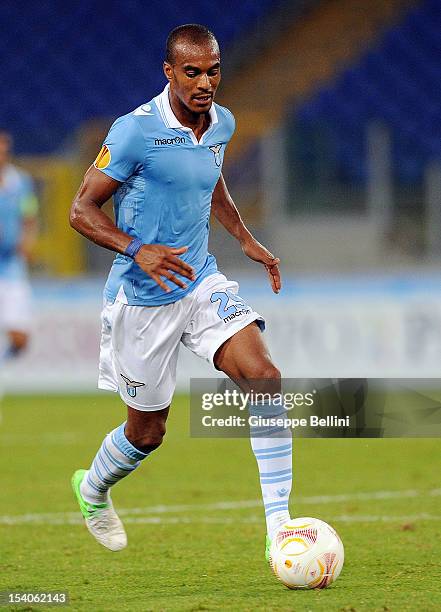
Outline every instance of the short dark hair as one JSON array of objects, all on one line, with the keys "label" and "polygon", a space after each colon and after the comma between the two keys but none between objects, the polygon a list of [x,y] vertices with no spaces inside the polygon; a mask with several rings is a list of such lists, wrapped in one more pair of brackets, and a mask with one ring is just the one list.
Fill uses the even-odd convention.
[{"label": "short dark hair", "polygon": [[174,54],[176,46],[181,41],[196,45],[199,44],[211,44],[218,47],[218,42],[214,34],[205,26],[198,24],[186,24],[177,27],[172,30],[167,37],[166,46],[165,61],[172,65],[175,59]]}]

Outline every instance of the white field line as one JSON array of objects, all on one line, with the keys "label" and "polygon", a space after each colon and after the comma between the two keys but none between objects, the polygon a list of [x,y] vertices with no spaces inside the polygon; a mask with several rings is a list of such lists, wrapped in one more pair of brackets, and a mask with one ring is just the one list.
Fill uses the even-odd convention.
[{"label": "white field line", "polygon": [[[177,524],[264,524],[263,516],[259,515],[252,515],[240,518],[226,517],[221,515],[210,517],[195,517],[181,516],[177,517],[151,516],[126,517],[123,524],[152,524],[156,525]],[[377,522],[388,523],[392,522],[403,523],[422,521],[441,521],[441,515],[434,515],[427,513],[418,513],[420,514],[408,515],[344,515],[326,516],[326,520],[333,524],[338,522],[349,523],[373,523]],[[26,515],[13,517],[0,517],[0,524],[5,524],[9,526],[26,524],[53,525],[74,525],[84,523],[82,518],[78,513],[74,516],[62,516],[29,521],[23,520]]]},{"label": "white field line", "polygon": [[[251,515],[239,519],[231,517],[216,516],[212,517],[145,517],[128,517],[124,519],[124,523],[139,524],[174,524],[178,523],[193,524],[231,524],[264,523],[263,515]],[[428,513],[418,513],[420,514],[408,515],[337,515],[326,518],[331,522],[345,522],[349,523],[368,522],[408,522],[424,520],[433,521],[441,521],[441,515],[432,515]],[[81,520],[76,522],[82,522]]]},{"label": "white field line", "polygon": [[[194,523],[198,522],[207,523],[218,523],[253,522],[255,517],[238,518],[231,517],[188,517],[183,516],[175,517],[147,516],[151,515],[161,515],[169,513],[175,514],[195,512],[206,512],[220,510],[237,510],[253,508],[261,508],[263,502],[259,499],[254,500],[234,501],[227,501],[203,504],[162,505],[136,508],[126,508],[118,509],[118,513],[123,516],[126,523]],[[397,499],[429,497],[441,496],[441,488],[423,491],[413,489],[400,491],[382,491],[372,492],[316,496],[299,496],[295,498],[296,504],[303,504],[324,505],[352,501],[367,501]],[[0,515],[0,525],[39,524],[76,524],[83,521],[77,512],[60,512],[58,513],[30,513],[18,515]],[[441,517],[421,513],[417,515],[389,517],[381,515],[342,515],[332,520],[348,522],[363,522],[413,520],[441,520]],[[256,522],[260,521],[262,517],[256,517]]]}]

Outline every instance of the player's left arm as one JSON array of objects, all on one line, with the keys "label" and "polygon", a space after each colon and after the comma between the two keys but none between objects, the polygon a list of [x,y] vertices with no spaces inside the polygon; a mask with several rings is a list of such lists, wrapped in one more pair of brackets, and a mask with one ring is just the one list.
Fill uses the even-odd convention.
[{"label": "player's left arm", "polygon": [[18,247],[19,253],[28,261],[30,261],[32,257],[38,236],[38,200],[30,184],[23,194],[20,202],[21,214],[21,235]]},{"label": "player's left arm", "polygon": [[255,239],[244,223],[227,188],[222,173],[212,195],[212,212],[218,221],[224,226],[227,231],[239,241],[244,254],[253,260],[264,265],[267,271],[270,282],[274,293],[279,293],[281,286],[281,277],[279,267],[280,259],[275,256],[259,242]]}]

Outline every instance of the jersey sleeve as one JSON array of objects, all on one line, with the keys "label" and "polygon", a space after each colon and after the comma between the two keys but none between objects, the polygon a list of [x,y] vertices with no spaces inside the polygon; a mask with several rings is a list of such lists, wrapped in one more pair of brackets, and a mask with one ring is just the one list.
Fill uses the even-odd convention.
[{"label": "jersey sleeve", "polygon": [[105,174],[118,181],[125,182],[137,169],[143,163],[144,151],[144,138],[135,118],[129,114],[116,120],[112,126],[97,157],[94,162],[94,166]]},{"label": "jersey sleeve", "polygon": [[236,124],[234,116],[229,109],[228,109],[224,107],[225,115],[225,124],[227,136],[227,141],[228,143],[231,139],[233,135],[235,130]]}]

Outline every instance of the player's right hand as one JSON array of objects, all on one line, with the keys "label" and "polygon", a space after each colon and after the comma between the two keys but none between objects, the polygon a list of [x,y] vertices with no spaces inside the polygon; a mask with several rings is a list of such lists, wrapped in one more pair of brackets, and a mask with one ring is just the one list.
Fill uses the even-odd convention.
[{"label": "player's right hand", "polygon": [[195,280],[195,276],[193,268],[178,257],[187,251],[188,247],[173,248],[163,245],[152,245],[144,244],[135,257],[135,261],[144,272],[148,275],[166,292],[170,292],[171,290],[160,277],[164,277],[178,286],[185,289],[188,285],[172,273],[175,272],[191,280]]}]

